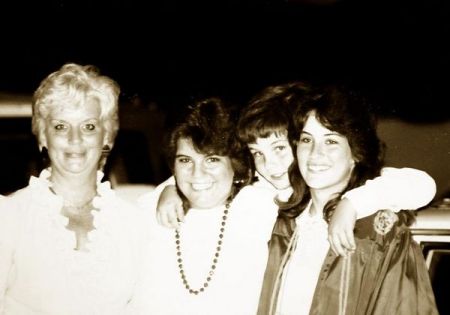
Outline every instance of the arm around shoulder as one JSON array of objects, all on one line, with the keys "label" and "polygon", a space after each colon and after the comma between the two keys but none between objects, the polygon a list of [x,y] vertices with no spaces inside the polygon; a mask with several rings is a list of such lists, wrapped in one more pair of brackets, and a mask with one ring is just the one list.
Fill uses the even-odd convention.
[{"label": "arm around shoulder", "polygon": [[436,191],[436,185],[433,178],[423,171],[411,168],[399,168],[385,167],[382,171],[380,176],[368,181],[362,186],[347,192],[343,197],[347,198],[352,204],[357,211],[357,217],[360,218],[370,215],[381,209],[390,209],[394,211],[399,211],[403,209],[415,210],[428,204],[434,198]]}]

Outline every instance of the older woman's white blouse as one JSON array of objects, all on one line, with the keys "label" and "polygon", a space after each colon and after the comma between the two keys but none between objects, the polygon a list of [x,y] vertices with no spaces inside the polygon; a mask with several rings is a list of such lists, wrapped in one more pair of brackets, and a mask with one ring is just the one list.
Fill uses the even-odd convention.
[{"label": "older woman's white blouse", "polygon": [[132,299],[141,264],[140,251],[144,232],[139,210],[116,197],[108,182],[99,183],[98,188],[99,197],[94,198],[94,205],[100,211],[93,211],[95,230],[87,234],[90,241],[88,252],[74,250],[75,240],[75,233],[66,229],[67,219],[60,214],[63,203],[62,198],[51,193],[48,180],[49,172],[45,169],[38,178],[32,177],[27,187],[0,201],[0,314],[9,315],[105,315],[124,314],[128,302]]},{"label": "older woman's white blouse", "polygon": [[[270,237],[278,209],[273,201],[273,193],[266,189],[248,186],[242,189],[232,202],[226,222],[222,247],[212,278],[204,292],[195,295],[188,292],[182,282],[178,265],[174,230],[159,226],[155,219],[155,212],[158,190],[142,197],[141,204],[147,209],[150,233],[147,254],[149,258],[146,266],[147,275],[143,278],[139,301],[129,314],[176,315],[252,315],[256,313],[264,273],[267,261],[268,251],[267,243]],[[182,246],[183,268],[191,286],[195,289],[202,287],[211,268],[213,258],[217,246],[224,206],[206,210],[190,209],[180,230]]]}]

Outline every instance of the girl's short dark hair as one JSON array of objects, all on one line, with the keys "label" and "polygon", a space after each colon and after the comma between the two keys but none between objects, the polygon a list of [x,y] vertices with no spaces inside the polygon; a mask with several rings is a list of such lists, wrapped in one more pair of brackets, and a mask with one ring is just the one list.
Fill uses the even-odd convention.
[{"label": "girl's short dark hair", "polygon": [[292,114],[298,103],[298,98],[310,92],[311,86],[304,82],[293,82],[289,83],[271,86],[264,89],[252,98],[248,105],[242,109],[238,123],[237,131],[239,139],[246,144],[256,142],[256,138],[266,138],[275,133],[286,133],[291,123]]},{"label": "girl's short dark hair", "polygon": [[249,158],[245,153],[236,136],[236,127],[237,113],[234,107],[217,98],[210,98],[200,101],[189,107],[186,114],[180,123],[176,124],[171,132],[167,142],[166,153],[170,168],[173,172],[178,140],[183,139],[189,139],[192,143],[194,147],[199,153],[226,156],[230,158],[234,174],[234,185],[239,188],[249,183],[252,177]]}]

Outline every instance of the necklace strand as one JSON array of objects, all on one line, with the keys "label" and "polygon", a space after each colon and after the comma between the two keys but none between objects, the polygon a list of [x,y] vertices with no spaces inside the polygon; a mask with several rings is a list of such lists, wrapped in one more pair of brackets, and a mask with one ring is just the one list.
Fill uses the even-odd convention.
[{"label": "necklace strand", "polygon": [[175,236],[176,250],[178,266],[182,282],[186,289],[189,293],[197,295],[205,290],[208,286],[214,274],[218,261],[222,247],[225,228],[227,218],[230,206],[230,203],[227,203],[223,212],[222,220],[220,226],[220,231],[216,249],[212,260],[212,264],[205,281],[202,286],[198,289],[193,289],[190,285],[187,279],[185,272],[183,268],[183,262],[181,248],[181,240],[179,228],[175,230]]}]

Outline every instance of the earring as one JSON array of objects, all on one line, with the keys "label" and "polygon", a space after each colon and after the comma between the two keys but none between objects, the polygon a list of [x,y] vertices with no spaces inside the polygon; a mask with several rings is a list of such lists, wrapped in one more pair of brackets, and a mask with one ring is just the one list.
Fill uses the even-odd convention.
[{"label": "earring", "polygon": [[111,150],[109,145],[104,145],[102,149],[102,155],[107,155],[109,154]]},{"label": "earring", "polygon": [[50,159],[49,157],[47,148],[44,146],[43,146],[39,148],[40,150],[41,165],[41,169],[44,169],[49,167],[50,165]]}]

